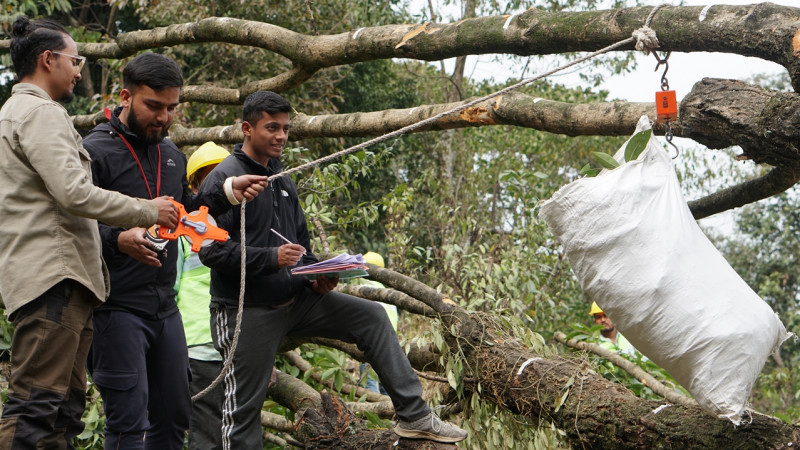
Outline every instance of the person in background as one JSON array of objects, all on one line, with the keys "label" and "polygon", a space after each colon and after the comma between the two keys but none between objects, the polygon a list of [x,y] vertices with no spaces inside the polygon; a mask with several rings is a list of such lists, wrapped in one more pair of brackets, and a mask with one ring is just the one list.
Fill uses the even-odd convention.
[{"label": "person in background", "polygon": [[612,321],[594,301],[590,309],[590,314],[594,319],[595,324],[603,325],[599,345],[609,350],[619,353],[633,355],[635,351],[634,347],[630,343],[622,334],[617,331]]},{"label": "person in background", "polygon": [[[362,379],[366,371],[367,375],[367,381],[366,388],[376,393],[387,395],[386,391],[382,384],[374,377],[369,372],[371,366],[367,363],[361,363],[360,368]],[[398,310],[396,306],[380,302],[378,302],[385,310],[395,332],[397,332],[398,320]],[[385,267],[384,259],[380,254],[370,251],[363,255],[365,262],[383,268]],[[364,278],[354,278],[355,283],[381,289],[386,288],[383,284],[377,281]]]},{"label": "person in background", "polygon": [[[182,317],[187,342],[191,375],[190,390],[192,397],[208,387],[219,374],[223,364],[221,355],[214,347],[211,335],[211,317],[209,308],[210,298],[210,269],[202,264],[197,253],[191,251],[191,243],[182,236],[178,247],[177,280],[175,285],[177,303]],[[202,450],[219,448],[220,444],[223,392],[221,383],[200,398],[193,401],[188,436],[188,450]],[[190,188],[195,195],[208,173],[230,154],[226,149],[212,142],[205,142],[189,157],[187,165],[187,176]]]},{"label": "person in background", "polygon": [[15,327],[12,339],[9,384],[0,422],[0,449],[73,448],[73,439],[85,428],[81,419],[85,406],[86,375],[85,368],[93,332],[92,320],[94,308],[108,297],[108,273],[101,257],[101,245],[96,219],[120,226],[145,227],[155,224],[171,227],[177,224],[178,210],[166,197],[144,200],[97,188],[92,184],[89,158],[66,110],[58,101],[69,101],[73,96],[73,88],[80,79],[85,57],[78,55],[77,45],[63,26],[49,20],[34,20],[19,15],[14,21],[10,51],[18,82],[0,112],[0,225],[0,292],[9,320]]}]

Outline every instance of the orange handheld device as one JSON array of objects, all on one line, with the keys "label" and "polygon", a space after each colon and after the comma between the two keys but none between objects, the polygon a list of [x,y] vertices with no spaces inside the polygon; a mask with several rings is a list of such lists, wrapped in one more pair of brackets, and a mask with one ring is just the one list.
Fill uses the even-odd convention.
[{"label": "orange handheld device", "polygon": [[191,250],[195,252],[200,251],[201,247],[208,245],[215,241],[225,242],[229,237],[227,231],[216,226],[216,221],[209,215],[207,206],[201,206],[198,211],[187,213],[184,207],[181,203],[171,200],[179,209],[179,223],[173,231],[164,227],[158,227],[158,237],[162,239],[174,240],[181,236],[185,236],[192,245]]}]

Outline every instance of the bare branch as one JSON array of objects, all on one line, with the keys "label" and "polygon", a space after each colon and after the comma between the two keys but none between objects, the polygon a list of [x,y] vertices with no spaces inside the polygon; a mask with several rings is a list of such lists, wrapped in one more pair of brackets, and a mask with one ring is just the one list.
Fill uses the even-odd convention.
[{"label": "bare branch", "polygon": [[800,168],[776,167],[763,176],[719,191],[697,200],[687,203],[695,219],[701,219],[717,213],[735,208],[767,198],[785,191],[795,185],[800,179]]},{"label": "bare branch", "polygon": [[[195,22],[124,33],[111,43],[79,43],[80,53],[93,58],[123,58],[139,51],[160,47],[211,42],[221,42],[263,48],[310,67],[319,68],[378,59],[402,57],[433,61],[468,55],[504,53],[525,56],[596,50],[630,37],[633,31],[643,26],[653,8],[648,6],[612,10],[569,12],[551,12],[532,8],[515,16],[501,15],[468,19],[446,24],[392,25],[363,28],[335,35],[307,36],[271,24],[230,18],[208,18]],[[658,11],[650,27],[657,32],[662,50],[687,52],[723,52],[754,56],[788,66],[794,64],[791,43],[797,27],[797,9],[773,4],[754,5],[716,5],[706,12],[704,21],[697,20],[703,7],[665,7]],[[0,50],[8,50],[9,40],[0,40]],[[783,41],[788,45],[773,45]]]},{"label": "bare branch", "polygon": [[391,401],[385,401],[383,402],[346,402],[347,407],[353,412],[357,413],[360,412],[370,412],[375,414],[382,419],[390,419],[395,415],[395,411]]},{"label": "bare branch", "polygon": [[592,343],[578,341],[574,339],[567,340],[565,334],[561,332],[555,332],[554,339],[563,344],[576,349],[589,351],[613,363],[641,381],[645,385],[658,395],[675,404],[688,405],[697,405],[696,401],[670,389],[663,384],[651,375],[632,362],[611,351]]},{"label": "bare branch", "polygon": [[346,284],[338,286],[337,289],[341,292],[367,299],[393,305],[408,312],[429,317],[436,317],[437,313],[430,307],[404,293],[391,289],[387,289],[377,288],[365,285]]},{"label": "bare branch", "polygon": [[284,417],[280,415],[273,413],[265,411],[261,411],[260,416],[262,425],[271,429],[275,430],[289,433],[293,432],[295,428],[293,423],[288,420]]}]

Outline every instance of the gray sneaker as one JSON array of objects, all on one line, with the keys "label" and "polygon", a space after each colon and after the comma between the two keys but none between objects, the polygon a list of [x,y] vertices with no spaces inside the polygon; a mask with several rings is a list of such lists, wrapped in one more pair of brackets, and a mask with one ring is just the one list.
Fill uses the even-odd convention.
[{"label": "gray sneaker", "polygon": [[420,439],[426,439],[442,443],[455,443],[463,440],[468,436],[466,431],[451,423],[443,421],[435,414],[432,412],[420,419],[410,422],[399,420],[398,425],[394,427],[394,432],[398,435],[405,438]]}]

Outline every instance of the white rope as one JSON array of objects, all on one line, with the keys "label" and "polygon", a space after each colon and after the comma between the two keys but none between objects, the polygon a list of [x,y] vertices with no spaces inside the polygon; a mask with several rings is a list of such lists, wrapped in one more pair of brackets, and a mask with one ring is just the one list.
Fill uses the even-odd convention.
[{"label": "white rope", "polygon": [[[643,27],[634,31],[631,37],[617,42],[576,60],[534,77],[524,80],[493,93],[399,129],[332,154],[273,175],[268,178],[268,182],[306,169],[357,151],[370,146],[410,132],[488,100],[524,86],[543,78],[635,41],[635,49],[651,51],[658,47],[658,41],[654,30],[648,27],[655,14],[659,9],[668,4],[662,4],[655,7],[648,17]],[[224,375],[230,368],[241,330],[241,320],[243,309],[246,273],[245,268],[246,251],[245,246],[245,206],[246,200],[242,200],[240,211],[240,244],[241,248],[240,277],[240,293],[234,334],[229,352],[225,359],[222,370],[215,380],[205,389],[192,397],[193,402],[204,396],[220,382]],[[528,360],[520,369],[519,375],[532,360]]]},{"label": "white rope", "polygon": [[659,43],[655,31],[649,26],[656,13],[660,9],[668,4],[660,4],[653,9],[646,20],[645,25],[632,33],[632,37],[636,40],[635,49],[649,54],[650,52],[659,47]]},{"label": "white rope", "polygon": [[[234,334],[230,347],[224,361],[222,369],[215,379],[210,384],[210,385],[200,392],[191,397],[193,402],[204,396],[218,385],[225,375],[231,368],[234,352],[237,347],[241,329],[241,323],[243,312],[243,305],[244,301],[246,272],[245,267],[246,257],[245,234],[245,211],[246,199],[243,199],[240,206],[240,245],[241,249],[240,256],[240,289]],[[227,335],[227,328],[225,332]]]}]

